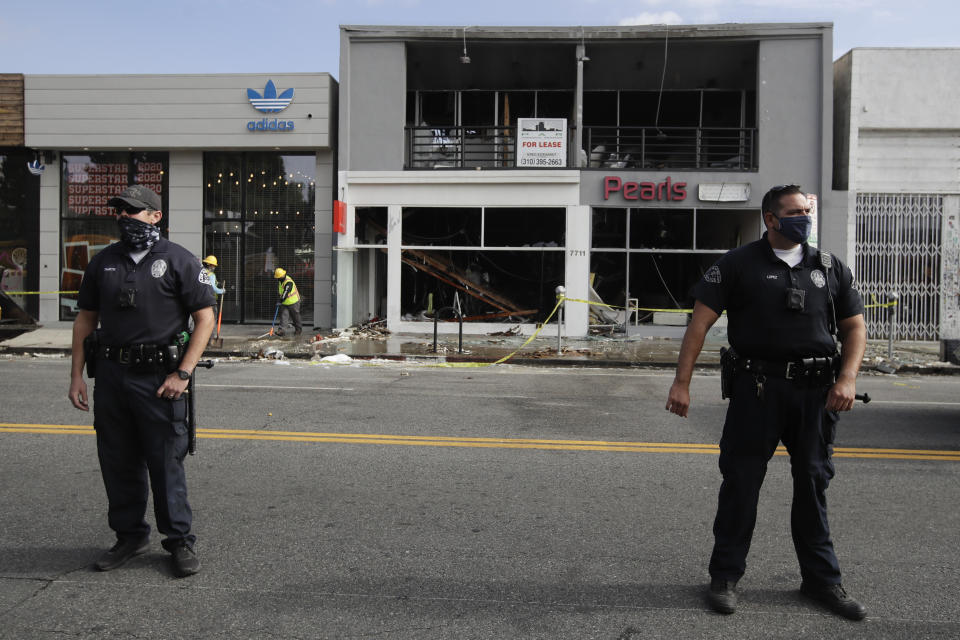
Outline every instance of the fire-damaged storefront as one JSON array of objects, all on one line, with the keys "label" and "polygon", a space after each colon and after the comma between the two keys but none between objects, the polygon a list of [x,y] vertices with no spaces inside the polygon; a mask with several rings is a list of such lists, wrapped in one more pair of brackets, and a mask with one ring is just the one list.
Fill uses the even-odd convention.
[{"label": "fire-damaged storefront", "polygon": [[626,330],[646,324],[684,325],[687,318],[676,310],[693,308],[690,288],[722,253],[758,238],[761,232],[761,220],[757,209],[745,206],[752,188],[749,183],[690,183],[667,175],[659,181],[637,182],[609,175],[602,178],[602,203],[592,206],[590,278],[593,295],[599,300],[629,309],[624,316],[609,312],[602,307],[594,308],[595,324],[626,323]]},{"label": "fire-damaged storefront", "polygon": [[19,74],[0,74],[0,322],[3,326],[30,323],[37,317],[38,300],[35,294],[38,284],[39,249],[38,241],[40,178],[44,165],[43,154],[24,147],[23,76]]},{"label": "fire-damaged storefront", "polygon": [[761,237],[759,207],[764,191],[773,184],[798,183],[817,197],[821,214],[830,208],[830,137],[824,127],[831,109],[831,25],[819,24],[722,25],[586,28],[462,27],[342,27],[339,199],[344,202],[342,224],[337,230],[337,325],[385,318],[391,330],[424,331],[436,312],[452,305],[462,312],[468,332],[481,333],[515,329],[530,334],[552,311],[558,285],[578,301],[566,305],[567,332],[582,336],[594,328],[665,334],[677,332],[667,325],[686,324],[690,288],[723,252]]}]

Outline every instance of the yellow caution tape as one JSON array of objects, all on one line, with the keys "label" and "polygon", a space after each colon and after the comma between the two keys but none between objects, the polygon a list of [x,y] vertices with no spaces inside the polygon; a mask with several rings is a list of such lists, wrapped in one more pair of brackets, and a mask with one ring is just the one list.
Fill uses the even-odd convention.
[{"label": "yellow caution tape", "polygon": [[865,308],[877,308],[892,307],[898,305],[898,301],[897,300],[886,303],[880,303],[864,305]]},{"label": "yellow caution tape", "polygon": [[566,298],[560,295],[554,308],[547,317],[530,337],[519,347],[511,353],[491,363],[441,363],[426,365],[433,367],[459,368],[474,367],[486,367],[504,363],[525,347],[532,341],[533,341],[551,319]]},{"label": "yellow caution tape", "polygon": [[655,308],[633,307],[614,305],[586,300],[562,297],[562,300],[587,304],[594,306],[598,306],[616,309],[656,312],[685,313],[692,313],[693,309],[675,309]]},{"label": "yellow caution tape", "polygon": [[2,291],[7,295],[36,295],[59,294],[78,294],[80,291]]}]

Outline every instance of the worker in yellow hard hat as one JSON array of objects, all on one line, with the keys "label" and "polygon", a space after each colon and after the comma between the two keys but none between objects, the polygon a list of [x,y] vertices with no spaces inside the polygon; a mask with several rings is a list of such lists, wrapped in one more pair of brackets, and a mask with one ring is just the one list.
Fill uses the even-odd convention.
[{"label": "worker in yellow hard hat", "polygon": [[225,291],[225,287],[219,287],[214,271],[218,266],[218,262],[217,257],[211,254],[202,260],[203,267],[201,275],[204,277],[215,293],[215,303],[212,308],[217,319],[217,330],[216,337],[219,338],[220,324],[222,317],[222,310],[221,308]]},{"label": "worker in yellow hard hat", "polygon": [[213,255],[208,255],[202,262],[204,266],[203,270],[206,275],[207,280],[216,295],[222,295],[226,289],[218,287],[217,280],[214,271],[217,268],[218,264],[217,258]]},{"label": "worker in yellow hard hat", "polygon": [[278,280],[278,291],[280,310],[280,318],[276,335],[283,337],[288,318],[292,320],[295,330],[295,336],[300,336],[302,332],[302,327],[300,313],[300,295],[295,283],[283,268],[276,268],[274,272],[274,278]]}]

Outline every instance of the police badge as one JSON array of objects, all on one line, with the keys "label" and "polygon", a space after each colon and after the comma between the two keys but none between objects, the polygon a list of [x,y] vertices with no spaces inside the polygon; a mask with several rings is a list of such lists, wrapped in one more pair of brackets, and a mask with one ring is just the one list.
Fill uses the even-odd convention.
[{"label": "police badge", "polygon": [[166,273],[167,269],[167,264],[165,260],[161,259],[157,259],[152,263],[151,268],[151,275],[155,278],[160,278]]}]

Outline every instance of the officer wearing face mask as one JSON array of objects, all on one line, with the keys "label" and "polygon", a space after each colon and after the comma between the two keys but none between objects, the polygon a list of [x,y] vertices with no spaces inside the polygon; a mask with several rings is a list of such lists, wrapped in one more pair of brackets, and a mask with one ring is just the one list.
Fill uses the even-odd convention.
[{"label": "officer wearing face mask", "polygon": [[[181,578],[199,571],[183,462],[188,446],[186,388],[214,326],[214,297],[198,258],[181,246],[162,238],[157,225],[162,217],[160,196],[148,188],[135,184],[108,202],[116,211],[121,240],[103,249],[90,261],[83,278],[78,299],[78,312],[73,329],[70,401],[77,409],[89,411],[89,397],[82,371],[86,363],[89,376],[96,378],[93,399],[98,455],[108,501],[108,523],[116,535],[116,543],[95,562],[96,569],[108,571],[149,550],[150,528],[144,517],[151,486],[157,527],[164,536],[162,547],[171,553],[173,573]],[[192,336],[186,332],[191,315],[195,326]]]},{"label": "officer wearing face mask", "polygon": [[[839,411],[851,410],[855,397],[855,382],[866,344],[863,305],[849,269],[837,259],[806,244],[812,225],[810,202],[797,184],[771,188],[762,199],[762,217],[767,230],[761,239],[731,251],[709,268],[694,289],[695,307],[681,346],[676,376],[668,395],[666,409],[684,418],[690,406],[689,386],[695,362],[702,348],[707,331],[725,310],[728,318],[728,337],[731,347],[722,357],[722,394],[730,401],[720,443],[719,466],[723,477],[713,529],[715,542],[709,565],[710,583],[707,600],[716,612],[734,613],[738,596],[735,589],[744,572],[756,518],[758,498],[768,462],[781,440],[790,454],[793,485],[791,532],[801,572],[801,593],[849,619],[858,620],[865,618],[865,608],[844,592],[827,520],[825,491],[834,473],[832,451]],[[838,354],[835,334],[842,345]]]}]

